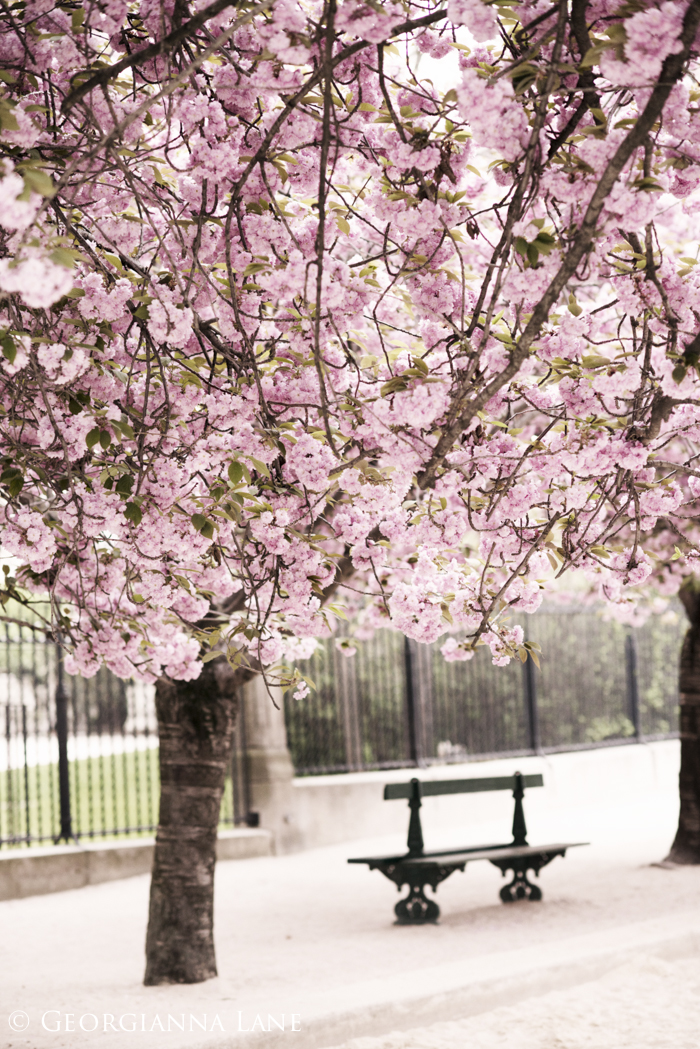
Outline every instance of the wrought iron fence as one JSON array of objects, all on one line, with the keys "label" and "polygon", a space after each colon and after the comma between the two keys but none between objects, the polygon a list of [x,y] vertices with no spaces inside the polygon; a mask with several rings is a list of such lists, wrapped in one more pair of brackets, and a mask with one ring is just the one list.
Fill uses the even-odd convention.
[{"label": "wrought iron fence", "polygon": [[[358,644],[355,656],[347,657],[329,640],[301,668],[314,679],[316,690],[302,702],[285,700],[288,743],[298,775],[451,762],[471,758],[555,751],[674,736],[677,719],[677,664],[684,628],[683,615],[654,618],[634,631],[587,611],[559,609],[523,619],[529,637],[543,648],[542,669],[513,662],[506,668],[493,668],[486,648],[466,663],[446,663],[436,646],[417,645],[390,631],[378,631],[372,641]],[[157,821],[159,789],[157,724],[151,687],[121,681],[103,669],[91,680],[63,674],[57,648],[38,631],[6,625],[0,639],[0,847],[154,833]],[[222,827],[251,822],[243,703],[221,813]]]},{"label": "wrought iron fence", "polygon": [[635,629],[605,620],[593,610],[555,608],[521,619],[529,640],[539,642],[543,651],[540,669],[514,661],[505,668],[493,667],[488,649],[479,648],[471,661],[446,663],[439,651],[442,641],[431,646],[419,645],[387,630],[378,631],[370,642],[357,643],[356,655],[346,656],[331,639],[323,643],[311,659],[299,665],[313,680],[317,690],[300,703],[288,696],[285,707],[288,742],[298,775],[450,762],[469,758],[575,749],[643,739],[657,739],[676,736],[678,659],[685,626],[682,614],[672,612]]},{"label": "wrought iron fence", "polygon": [[[90,680],[64,674],[57,645],[46,641],[42,632],[6,625],[0,640],[0,846],[5,846],[152,834],[157,827],[159,791],[157,722],[152,687],[119,679],[103,668]],[[234,741],[234,756],[222,803],[220,822],[224,827],[246,822],[249,807],[245,769],[245,725],[241,716]]]}]

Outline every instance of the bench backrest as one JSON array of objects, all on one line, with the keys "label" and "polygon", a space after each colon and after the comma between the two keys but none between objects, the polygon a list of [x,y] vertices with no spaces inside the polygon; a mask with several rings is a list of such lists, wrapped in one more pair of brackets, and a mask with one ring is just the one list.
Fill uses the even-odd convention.
[{"label": "bench backrest", "polygon": [[544,785],[543,775],[539,774],[524,775],[516,771],[513,776],[501,777],[487,777],[457,780],[444,780],[420,781],[415,777],[408,783],[386,785],[384,789],[384,800],[408,799],[409,807],[411,811],[407,844],[409,856],[419,856],[423,854],[424,845],[419,811],[422,797],[503,790],[512,790],[515,803],[512,829],[514,846],[527,845],[527,833],[523,805],[525,787],[540,787]]},{"label": "bench backrest", "polygon": [[520,776],[523,789],[544,786],[543,776],[539,774],[524,775],[517,773],[513,776],[446,780],[420,781],[414,778],[410,783],[389,784],[384,787],[384,800],[409,799],[413,797],[415,789],[414,784],[418,784],[418,796],[423,797],[452,794],[505,790],[512,790],[516,788],[515,776]]}]

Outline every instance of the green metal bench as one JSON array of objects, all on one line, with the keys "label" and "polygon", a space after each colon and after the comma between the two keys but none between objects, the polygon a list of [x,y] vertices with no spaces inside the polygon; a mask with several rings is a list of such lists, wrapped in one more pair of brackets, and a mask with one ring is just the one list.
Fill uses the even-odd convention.
[{"label": "green metal bench", "polygon": [[[539,876],[539,871],[556,857],[565,855],[567,849],[588,843],[559,843],[535,847],[528,845],[523,803],[525,789],[545,785],[541,774],[523,775],[517,771],[513,776],[454,780],[420,781],[415,778],[408,783],[385,785],[384,800],[408,799],[410,814],[407,846],[409,851],[404,855],[348,859],[351,864],[367,864],[371,870],[377,869],[396,884],[399,892],[405,884],[409,887],[408,895],[395,906],[395,913],[399,924],[420,924],[437,921],[440,911],[436,902],[425,895],[425,887],[429,885],[435,893],[438,885],[456,870],[464,871],[466,864],[478,860],[487,860],[500,869],[503,875],[512,870],[512,880],[499,891],[503,903],[522,899],[541,900],[542,891],[528,880],[528,870]],[[503,790],[512,790],[515,801],[511,843],[487,845],[451,850],[425,852],[420,816],[421,798],[429,796]]]}]

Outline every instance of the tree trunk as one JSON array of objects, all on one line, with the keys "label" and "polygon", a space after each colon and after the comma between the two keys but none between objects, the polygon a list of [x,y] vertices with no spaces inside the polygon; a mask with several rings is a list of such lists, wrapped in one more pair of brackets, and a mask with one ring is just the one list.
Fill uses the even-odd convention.
[{"label": "tree trunk", "polygon": [[681,590],[680,595],[690,622],[681,651],[679,677],[680,709],[681,761],[679,780],[680,809],[678,830],[667,861],[679,864],[700,864],[700,592],[691,584]]},{"label": "tree trunk", "polygon": [[150,893],[149,923],[147,935],[145,984],[197,983],[217,975],[213,936],[213,897],[216,844],[220,805],[232,746],[232,735],[238,708],[239,677],[224,659],[205,664],[199,678],[191,683],[161,678],[156,685],[156,705],[159,729],[159,760],[161,787],[159,820]]}]

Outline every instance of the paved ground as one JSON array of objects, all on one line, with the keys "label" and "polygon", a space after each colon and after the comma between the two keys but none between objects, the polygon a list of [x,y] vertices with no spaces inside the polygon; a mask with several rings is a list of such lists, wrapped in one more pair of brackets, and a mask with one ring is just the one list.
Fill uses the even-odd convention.
[{"label": "paved ground", "polygon": [[673,962],[654,957],[645,957],[614,970],[598,980],[589,982],[567,991],[554,992],[522,1002],[513,1007],[502,1007],[465,1020],[436,1023],[430,1026],[392,1033],[384,1037],[362,1037],[344,1043],[343,1049],[509,1049],[596,1049],[698,1049],[698,1019],[700,1012],[700,961],[697,957]]},{"label": "paved ground", "polygon": [[[501,874],[485,862],[474,865],[441,885],[437,896],[443,913],[440,925],[414,928],[393,925],[394,887],[377,873],[345,864],[347,856],[399,848],[401,841],[359,842],[290,856],[221,863],[217,875],[216,926],[219,978],[193,987],[144,988],[141,984],[148,891],[147,876],[64,893],[0,903],[0,1045],[5,1049],[85,1049],[89,1046],[178,1049],[197,1046],[294,1045],[295,1049],[321,1049],[341,1045],[361,1049],[445,1049],[519,1044],[524,1049],[560,1049],[699,1046],[696,1033],[700,988],[700,868],[664,869],[650,865],[664,857],[675,829],[677,799],[669,791],[624,807],[580,808],[569,814],[566,826],[531,826],[531,841],[592,840],[542,872],[543,903],[504,906],[497,900]],[[503,839],[504,827],[472,827],[472,842]],[[28,1028],[12,1033],[7,1020],[16,1009],[28,1014]],[[463,836],[439,844],[465,845]]]}]

